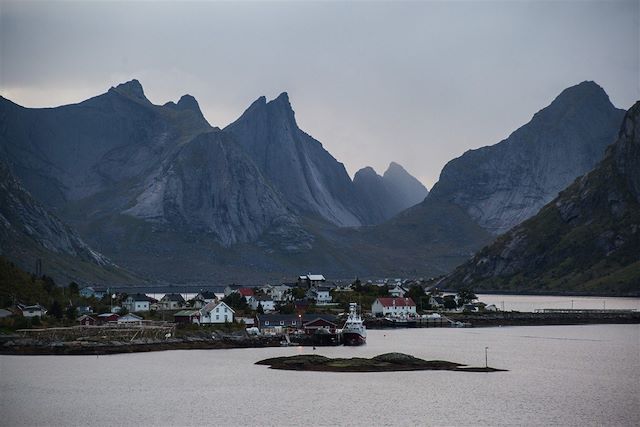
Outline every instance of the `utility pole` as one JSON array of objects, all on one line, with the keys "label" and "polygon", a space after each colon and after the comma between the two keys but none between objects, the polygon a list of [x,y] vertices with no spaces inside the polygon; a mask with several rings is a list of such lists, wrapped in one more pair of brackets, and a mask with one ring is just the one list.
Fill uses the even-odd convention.
[{"label": "utility pole", "polygon": [[488,347],[485,347],[485,368],[488,368]]}]

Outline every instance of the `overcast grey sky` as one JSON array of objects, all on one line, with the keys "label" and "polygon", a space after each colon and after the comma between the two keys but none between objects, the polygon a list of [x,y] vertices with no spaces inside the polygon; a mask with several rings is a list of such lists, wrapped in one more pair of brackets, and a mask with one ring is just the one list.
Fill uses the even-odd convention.
[{"label": "overcast grey sky", "polygon": [[351,173],[370,164],[381,174],[393,159],[431,188],[445,163],[467,150],[499,142],[551,101],[563,88],[591,79],[603,86],[616,106],[627,109],[640,97],[640,1],[565,1],[385,2],[125,3],[8,2],[0,0],[0,94],[29,108],[78,102],[107,90],[112,85],[135,78],[140,80],[150,101],[160,104],[189,92],[197,98],[209,123],[222,127],[236,119],[252,101],[264,94],[270,99],[287,90],[301,128],[317,138]]}]

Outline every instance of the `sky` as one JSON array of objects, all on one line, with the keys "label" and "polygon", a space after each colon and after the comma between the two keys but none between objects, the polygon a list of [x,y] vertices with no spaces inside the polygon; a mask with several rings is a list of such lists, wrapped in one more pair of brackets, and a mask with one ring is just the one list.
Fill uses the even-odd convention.
[{"label": "sky", "polygon": [[381,175],[392,160],[399,163],[431,189],[444,165],[467,150],[498,143],[552,101],[563,89],[589,79],[601,84],[617,107],[627,109],[640,97],[640,4],[639,0],[572,1],[511,1],[317,2],[116,2],[0,1],[0,95],[26,107],[49,107],[78,102],[106,91],[110,87],[135,78],[141,82],[149,99],[159,105],[188,93],[196,97],[209,123],[222,127],[234,121],[257,97],[275,98],[280,92],[287,91],[300,127],[315,138],[353,174],[362,167],[371,166]]}]

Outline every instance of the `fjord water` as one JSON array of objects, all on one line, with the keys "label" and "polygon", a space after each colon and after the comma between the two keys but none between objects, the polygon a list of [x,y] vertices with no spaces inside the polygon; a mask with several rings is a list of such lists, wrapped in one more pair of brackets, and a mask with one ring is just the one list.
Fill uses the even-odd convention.
[{"label": "fjord water", "polygon": [[[362,347],[286,348],[172,351],[104,356],[0,356],[0,417],[2,425],[266,425],[580,425],[640,425],[640,327],[636,325],[582,325],[461,329],[369,330],[368,344]],[[441,359],[477,366],[483,366],[487,346],[489,365],[510,370],[498,374],[434,371],[386,373],[336,373],[276,371],[253,363],[273,356],[315,353],[335,357],[372,356],[386,352],[399,351],[427,359]]]}]

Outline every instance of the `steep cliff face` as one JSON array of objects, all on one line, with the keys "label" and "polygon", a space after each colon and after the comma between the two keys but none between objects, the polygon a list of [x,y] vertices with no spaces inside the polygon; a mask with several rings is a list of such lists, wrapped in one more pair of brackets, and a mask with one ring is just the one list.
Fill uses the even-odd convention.
[{"label": "steep cliff face", "polygon": [[360,170],[354,176],[353,184],[357,193],[362,206],[366,207],[369,219],[373,224],[380,223],[392,217],[402,211],[424,200],[429,192],[422,184],[399,165],[392,162],[383,176],[378,175],[373,168],[367,167]]},{"label": "steep cliff face", "polygon": [[106,281],[120,281],[135,282],[140,281],[129,273],[117,267],[104,256],[90,248],[71,228],[33,199],[10,172],[6,164],[0,161],[0,254],[33,272],[37,260],[41,260],[44,272],[63,283],[74,280],[101,278]]},{"label": "steep cliff face", "polygon": [[343,165],[330,155],[319,142],[298,128],[287,94],[283,93],[277,99],[267,102],[263,96],[255,101],[238,120],[226,127],[224,131],[230,133],[251,157],[262,172],[297,212],[317,215],[338,226],[353,226],[369,223],[366,210],[358,204],[352,183]]},{"label": "steep cliff face", "polygon": [[147,187],[137,198],[134,205],[122,213],[173,228],[210,233],[225,247],[236,243],[255,241],[266,229],[276,226],[297,224],[297,218],[290,212],[280,194],[271,187],[254,164],[228,135],[220,131],[213,131],[201,135],[184,144],[172,158],[164,162],[162,169],[147,179]]},{"label": "steep cliff face", "polygon": [[155,106],[148,101],[139,82],[133,80],[111,89],[106,93],[77,104],[53,108],[31,109],[21,107],[5,99],[0,99],[0,149],[16,175],[35,198],[49,206],[60,207],[69,201],[76,201],[104,192],[115,192],[121,194],[135,190],[130,184],[139,181],[157,165],[158,160],[192,137],[211,128],[201,115],[196,103],[184,109]]},{"label": "steep cliff face", "polygon": [[446,280],[450,286],[472,286],[483,289],[577,291],[640,294],[640,101],[629,110],[625,117],[616,142],[608,148],[606,157],[592,172],[578,179],[533,217],[502,236],[493,244],[483,249],[470,261],[459,267]]},{"label": "steep cliff face", "polygon": [[469,151],[460,157],[449,162],[442,171],[439,180],[430,193],[429,198],[451,202],[461,207],[480,225],[493,234],[503,233],[536,213],[577,177],[589,171],[602,159],[606,147],[613,142],[625,112],[615,108],[602,88],[592,82],[584,82],[565,90],[547,107],[535,114],[531,121],[514,132],[506,139],[495,145]]}]

